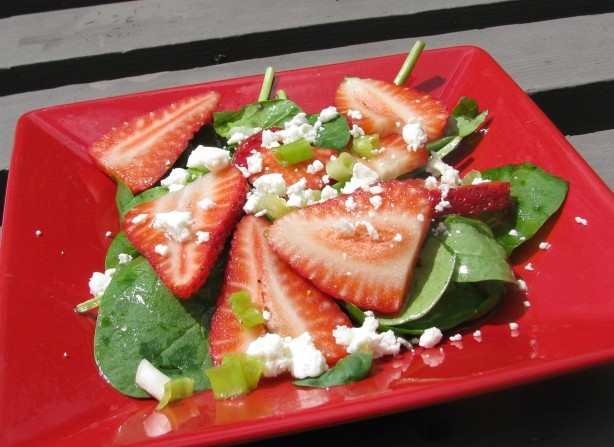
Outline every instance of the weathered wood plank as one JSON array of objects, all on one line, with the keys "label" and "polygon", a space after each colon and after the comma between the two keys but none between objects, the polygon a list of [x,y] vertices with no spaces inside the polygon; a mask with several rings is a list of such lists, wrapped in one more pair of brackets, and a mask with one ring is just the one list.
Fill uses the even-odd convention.
[{"label": "weathered wood plank", "polygon": [[614,129],[611,130],[582,135],[568,136],[567,138],[585,160],[609,187],[614,191]]},{"label": "weathered wood plank", "polygon": [[342,0],[334,2],[327,0],[312,0],[308,2],[292,2],[292,7],[285,1],[251,0],[247,3],[243,0],[208,1],[196,0],[142,0],[92,7],[76,8],[67,10],[13,17],[0,21],[0,53],[4,55],[0,63],[0,68],[118,52],[123,53],[136,49],[236,36],[241,36],[269,29],[289,29],[314,25],[369,18],[408,14],[466,6],[494,3],[493,0],[434,0],[427,2],[399,2],[395,0]]},{"label": "weathered wood plank", "polygon": [[[456,45],[474,45],[484,48],[498,61],[525,91],[536,92],[559,88],[570,88],[580,84],[614,79],[614,69],[609,53],[611,37],[603,31],[614,26],[614,14],[578,17],[520,25],[515,25],[434,36],[424,36],[428,49]],[[27,111],[47,106],[168,87],[260,73],[269,65],[275,66],[277,70],[283,70],[405,52],[413,43],[413,39],[396,40],[318,51],[299,53],[250,61],[231,63],[199,69],[162,73],[125,79],[62,87],[50,90],[13,95],[0,98],[0,169],[8,168],[15,124],[19,116]]]}]

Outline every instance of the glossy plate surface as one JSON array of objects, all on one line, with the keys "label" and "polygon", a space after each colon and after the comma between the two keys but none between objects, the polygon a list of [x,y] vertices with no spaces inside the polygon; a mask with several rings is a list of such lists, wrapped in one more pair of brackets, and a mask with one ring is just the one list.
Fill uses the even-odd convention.
[{"label": "glossy plate surface", "polygon": [[[262,76],[237,79],[41,109],[27,114],[18,123],[5,210],[0,262],[0,443],[5,446],[72,445],[209,445],[252,440],[430,404],[510,386],[614,359],[614,305],[612,300],[614,200],[610,191],[544,115],[487,53],[471,46],[425,51],[408,83],[443,99],[451,109],[461,96],[470,96],[491,112],[486,134],[473,151],[457,155],[453,162],[462,172],[530,161],[570,181],[569,197],[555,219],[511,258],[517,275],[526,281],[529,292],[509,291],[503,307],[481,328],[482,336],[476,339],[469,330],[460,342],[445,341],[440,347],[428,351],[416,350],[378,364],[371,378],[354,385],[323,390],[293,387],[287,380],[268,383],[246,398],[214,402],[210,392],[202,392],[161,414],[154,412],[155,402],[130,399],[113,390],[99,375],[93,357],[94,319],[74,314],[73,307],[88,296],[88,280],[93,272],[102,270],[105,251],[111,240],[104,234],[118,230],[114,200],[115,184],[93,166],[85,149],[106,130],[130,118],[196,92],[213,89],[223,94],[221,109],[234,109],[256,100]],[[308,112],[316,112],[331,104],[333,91],[346,75],[392,80],[405,55],[392,56],[279,73],[279,87]],[[163,436],[152,436],[158,419],[171,431]],[[549,251],[537,248],[542,240],[551,243]],[[575,216],[588,220],[587,226],[576,223]],[[519,323],[518,331],[510,331],[510,322]],[[523,269],[530,261],[535,271]]]}]

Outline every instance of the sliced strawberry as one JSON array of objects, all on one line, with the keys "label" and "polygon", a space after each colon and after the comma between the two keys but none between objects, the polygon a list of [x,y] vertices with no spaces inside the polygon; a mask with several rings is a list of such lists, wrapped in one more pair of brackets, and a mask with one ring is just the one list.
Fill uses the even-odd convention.
[{"label": "sliced strawberry", "polygon": [[413,171],[423,166],[428,162],[429,154],[427,150],[423,147],[415,149],[408,149],[408,146],[400,134],[390,134],[380,139],[382,151],[369,158],[364,158],[359,161],[379,174],[381,179],[385,181]]},{"label": "sliced strawberry", "polygon": [[[147,258],[162,280],[176,296],[187,298],[203,284],[209,274],[211,268],[242,211],[247,191],[245,179],[237,168],[230,166],[223,170],[209,173],[178,191],[169,193],[151,201],[136,206],[125,215],[122,227],[131,243]],[[173,224],[173,218],[167,226],[163,224],[164,217],[184,218],[178,225]]]},{"label": "sliced strawberry", "polygon": [[332,156],[338,156],[339,152],[332,149],[313,147],[314,159],[286,166],[282,164],[275,159],[273,151],[265,147],[262,147],[262,137],[260,132],[243,141],[236,150],[233,159],[233,163],[237,166],[248,169],[248,157],[252,156],[255,152],[259,153],[262,159],[262,171],[257,173],[252,173],[247,179],[251,183],[263,175],[277,173],[282,175],[288,187],[304,178],[306,178],[306,189],[321,189],[325,186],[321,177],[327,173],[324,169],[314,172],[308,172],[308,168],[316,160],[320,161],[324,167]]},{"label": "sliced strawberry", "polygon": [[139,116],[106,133],[89,148],[89,154],[99,168],[113,178],[119,178],[128,186],[133,193],[138,193],[150,187],[166,173],[184,150],[196,131],[211,119],[212,113],[220,102],[221,96],[215,92],[208,92],[178,101],[156,111]]},{"label": "sliced strawberry", "polygon": [[273,250],[302,276],[309,279],[322,291],[336,298],[350,302],[362,308],[387,313],[398,311],[401,307],[411,282],[414,267],[429,226],[432,208],[428,192],[419,182],[391,180],[377,185],[383,190],[376,194],[367,190],[360,189],[350,195],[341,196],[291,212],[276,220],[269,231],[268,241]]},{"label": "sliced strawberry", "polygon": [[225,272],[223,286],[212,318],[209,338],[211,355],[215,364],[220,364],[225,353],[245,352],[250,343],[265,334],[263,325],[257,325],[249,329],[245,328],[233,313],[228,300],[231,294],[244,289],[248,292],[253,302],[262,309],[262,302],[260,280],[260,273],[261,267],[258,261],[260,249],[263,243],[263,226],[258,218],[246,216],[237,225],[231,244],[228,261]]},{"label": "sliced strawberry", "polygon": [[[438,139],[442,136],[448,121],[448,114],[445,104],[429,95],[406,86],[399,86],[389,82],[371,79],[363,79],[351,77],[344,80],[337,89],[333,102],[339,112],[344,114],[351,126],[355,124],[360,127],[368,134],[378,134],[382,136],[400,132],[402,127],[408,123],[420,122],[429,142]],[[359,111],[363,117],[358,118],[348,111]]]},{"label": "sliced strawberry", "polygon": [[341,310],[334,300],[317,289],[276,256],[266,242],[266,235],[271,223],[262,218],[247,214],[240,222],[234,235],[222,292],[212,319],[210,336],[211,352],[214,362],[219,363],[225,353],[238,352],[245,352],[250,342],[259,336],[265,335],[261,325],[246,331],[232,312],[228,303],[228,296],[237,290],[246,289],[257,306],[270,312],[270,318],[266,325],[266,331],[283,336],[297,337],[307,331],[313,338],[315,346],[324,354],[330,365],[346,355],[345,349],[336,343],[332,331],[339,325],[351,326],[349,318]]},{"label": "sliced strawberry", "polygon": [[[502,210],[511,205],[510,186],[509,182],[496,181],[449,188],[444,198],[442,192],[439,188],[429,189],[430,200],[434,209],[434,217],[449,214],[458,214],[467,216],[476,215],[486,211]],[[443,201],[447,202],[445,207],[436,207]]]}]

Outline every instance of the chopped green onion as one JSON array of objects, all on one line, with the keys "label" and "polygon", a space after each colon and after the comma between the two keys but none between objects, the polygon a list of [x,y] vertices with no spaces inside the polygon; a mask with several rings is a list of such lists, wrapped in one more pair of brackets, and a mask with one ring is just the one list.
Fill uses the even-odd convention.
[{"label": "chopped green onion", "polygon": [[253,302],[248,292],[244,289],[243,289],[231,294],[228,300],[234,315],[241,323],[244,327],[249,328],[253,327],[259,324],[264,324],[265,320],[260,309]]},{"label": "chopped green onion", "polygon": [[265,72],[264,78],[260,93],[258,98],[258,102],[265,101],[269,99],[270,93],[272,89],[272,85],[274,81],[275,73],[273,67],[268,67]]},{"label": "chopped green onion", "polygon": [[282,165],[292,165],[304,161],[314,159],[314,154],[313,149],[309,143],[305,138],[300,138],[293,142],[272,148],[275,157]]},{"label": "chopped green onion", "polygon": [[472,170],[466,174],[462,179],[461,181],[461,185],[470,185],[477,178],[481,178],[481,172],[477,170]]},{"label": "chopped green onion", "polygon": [[274,220],[286,214],[295,208],[287,206],[286,201],[281,197],[275,194],[263,194],[260,198],[258,203],[260,207],[266,210],[266,215],[269,219]]},{"label": "chopped green onion", "polygon": [[75,307],[75,311],[79,313],[84,313],[89,311],[100,306],[100,303],[102,299],[102,296],[98,296],[88,300],[79,304]]},{"label": "chopped green onion", "polygon": [[222,362],[220,365],[205,370],[205,373],[209,379],[215,399],[221,399],[235,397],[247,394],[256,388],[262,374],[264,367],[261,360],[246,354],[237,353],[224,355]]},{"label": "chopped green onion", "polygon": [[142,359],[137,368],[135,380],[136,384],[157,400],[161,401],[164,395],[164,384],[172,380],[154,366],[146,359]]},{"label": "chopped green onion", "polygon": [[425,46],[425,43],[421,40],[417,40],[410,51],[400,70],[394,80],[394,84],[399,85],[404,85],[407,81],[417,61]]},{"label": "chopped green onion", "polygon": [[278,90],[276,95],[277,99],[288,99],[288,98],[285,91],[283,90]]},{"label": "chopped green onion", "polygon": [[350,154],[346,152],[341,152],[337,158],[328,162],[326,166],[326,171],[329,176],[339,182],[348,180],[352,177],[353,169],[355,162],[354,158]]},{"label": "chopped green onion", "polygon": [[164,384],[164,390],[162,398],[156,408],[156,410],[160,410],[165,407],[168,403],[188,397],[193,396],[194,384],[194,378],[182,377],[184,378],[171,379]]},{"label": "chopped green onion", "polygon": [[351,151],[360,157],[370,158],[374,155],[373,150],[379,149],[381,146],[378,133],[373,135],[362,135],[354,138],[352,144]]}]

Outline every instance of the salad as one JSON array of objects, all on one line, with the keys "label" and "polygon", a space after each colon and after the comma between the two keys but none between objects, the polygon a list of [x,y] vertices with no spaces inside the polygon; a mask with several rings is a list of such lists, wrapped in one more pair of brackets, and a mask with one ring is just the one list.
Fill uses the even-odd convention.
[{"label": "salad", "polygon": [[88,150],[97,167],[117,181],[116,201],[121,227],[109,247],[102,272],[93,273],[89,285],[93,298],[77,306],[79,313],[98,309],[93,351],[100,373],[112,386],[128,396],[157,398],[160,408],[195,391],[212,389],[216,399],[246,395],[270,377],[287,376],[298,386],[327,387],[358,381],[370,374],[373,360],[419,346],[429,350],[447,337],[477,326],[493,312],[509,287],[523,287],[510,268],[509,254],[532,236],[559,209],[567,193],[567,182],[532,164],[506,165],[464,175],[443,160],[453,151],[470,150],[469,137],[481,131],[489,116],[471,98],[461,97],[450,113],[443,102],[405,84],[424,44],[417,43],[394,81],[348,77],[341,82],[328,108],[309,115],[280,90],[270,99],[274,71],[267,69],[259,99],[235,111],[217,111],[221,96],[213,91],[181,100],[110,130]]}]

